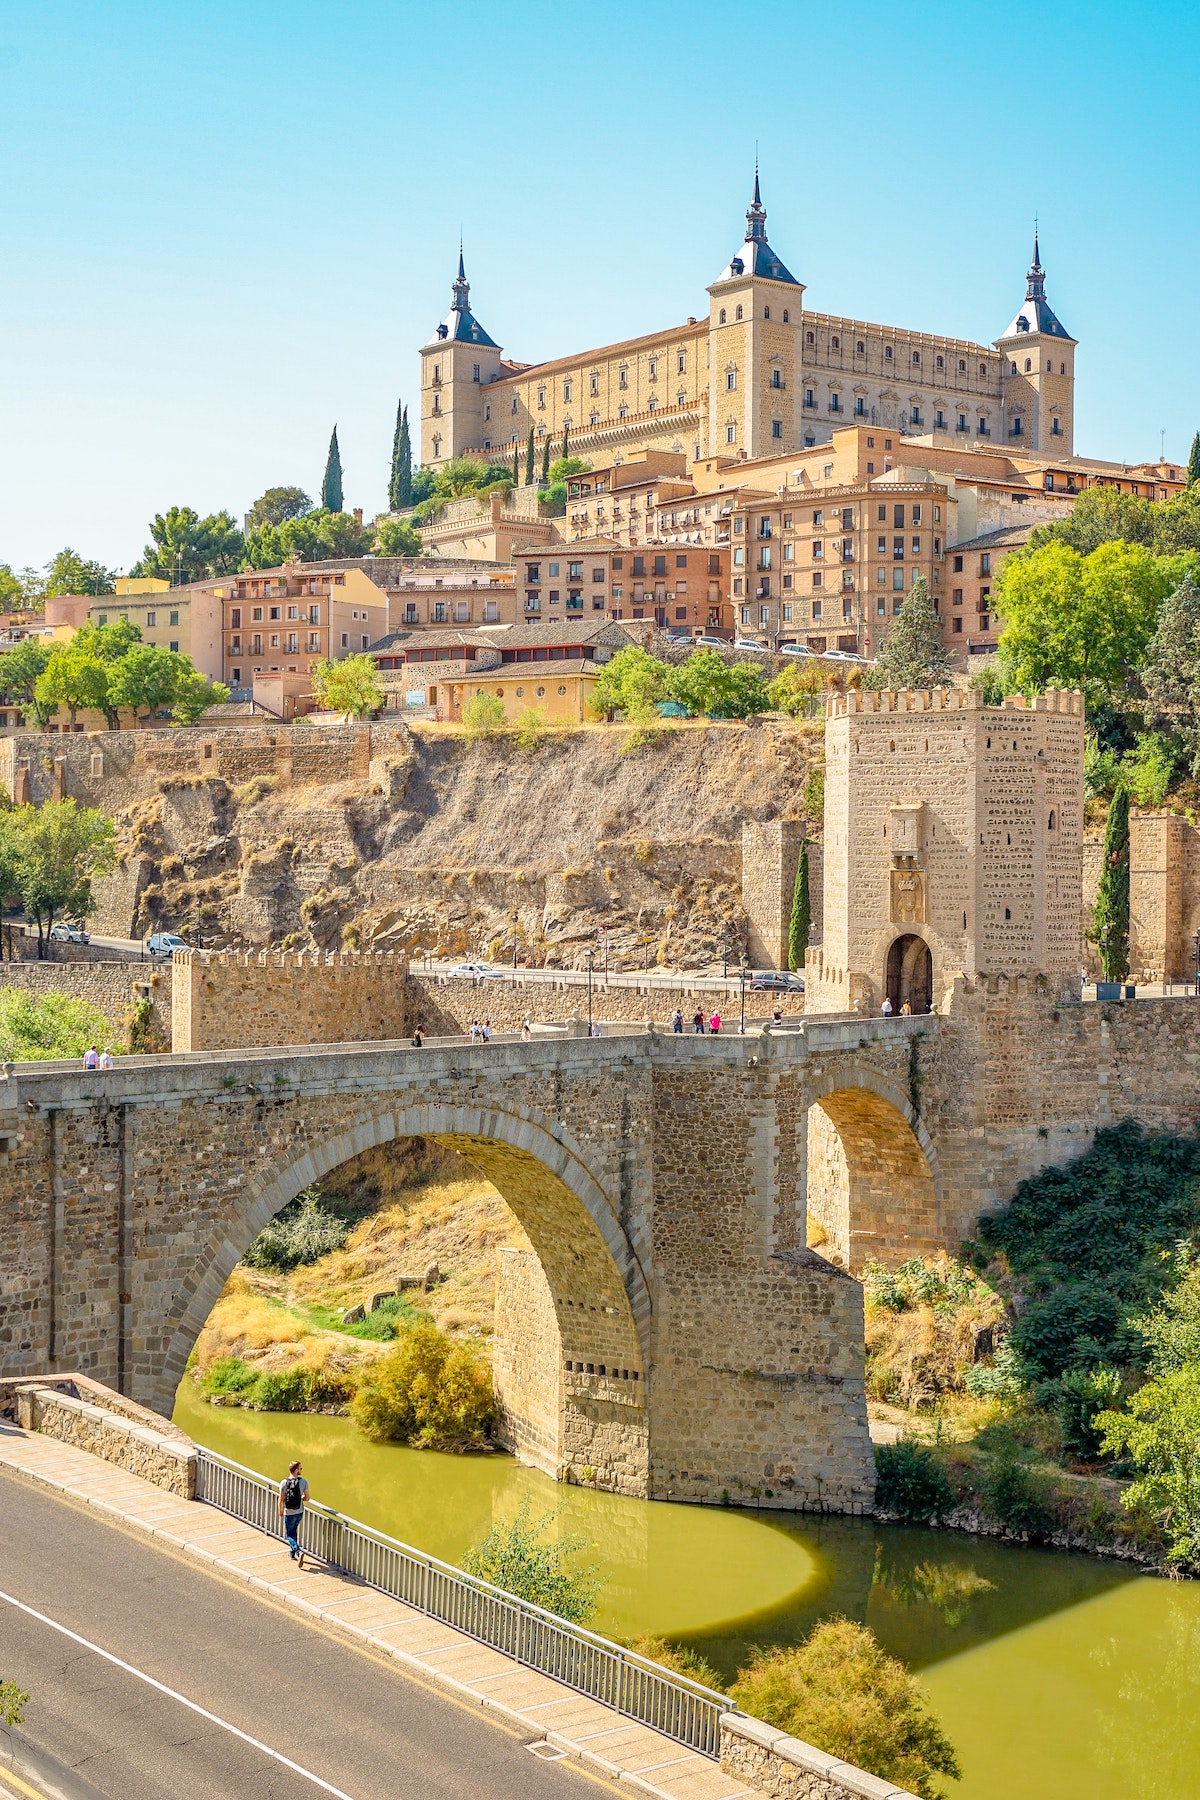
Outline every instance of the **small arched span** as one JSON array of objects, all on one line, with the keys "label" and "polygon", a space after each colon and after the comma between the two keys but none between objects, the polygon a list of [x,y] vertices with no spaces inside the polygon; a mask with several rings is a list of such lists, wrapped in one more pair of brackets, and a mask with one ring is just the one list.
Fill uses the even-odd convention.
[{"label": "small arched span", "polygon": [[857,1275],[869,1259],[893,1266],[911,1256],[935,1253],[940,1241],[935,1152],[927,1132],[908,1101],[872,1072],[860,1087],[829,1078],[828,1091],[813,1094],[808,1123],[808,1213],[826,1234],[820,1252]]}]

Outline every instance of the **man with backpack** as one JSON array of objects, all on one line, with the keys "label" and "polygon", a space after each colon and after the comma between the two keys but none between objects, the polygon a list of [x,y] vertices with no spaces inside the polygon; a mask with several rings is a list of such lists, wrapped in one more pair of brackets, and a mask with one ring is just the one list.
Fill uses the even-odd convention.
[{"label": "man with backpack", "polygon": [[305,1502],[309,1494],[309,1486],[302,1474],[302,1464],[296,1460],[290,1466],[288,1475],[281,1484],[279,1503],[279,1515],[283,1520],[291,1557],[303,1570],[304,1558],[299,1541],[299,1532]]}]

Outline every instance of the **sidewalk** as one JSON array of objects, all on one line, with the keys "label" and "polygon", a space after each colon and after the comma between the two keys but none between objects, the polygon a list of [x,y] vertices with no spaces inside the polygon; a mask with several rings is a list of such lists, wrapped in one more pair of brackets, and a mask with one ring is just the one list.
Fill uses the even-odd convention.
[{"label": "sidewalk", "polygon": [[494,1711],[525,1734],[638,1791],[668,1800],[748,1800],[759,1793],[725,1774],[715,1762],[471,1638],[317,1561],[299,1572],[282,1542],[201,1502],[186,1501],[71,1446],[0,1422],[0,1465],[153,1536],[211,1567],[372,1645],[457,1696]]}]

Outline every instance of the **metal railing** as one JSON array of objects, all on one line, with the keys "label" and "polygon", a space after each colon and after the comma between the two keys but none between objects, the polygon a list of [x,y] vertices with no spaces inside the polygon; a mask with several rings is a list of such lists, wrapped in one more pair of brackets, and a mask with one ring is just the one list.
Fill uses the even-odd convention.
[{"label": "metal railing", "polygon": [[[623,1647],[320,1504],[307,1503],[299,1536],[304,1550],[404,1604],[471,1637],[712,1759],[720,1756],[720,1716],[737,1710],[730,1700]],[[284,1537],[276,1484],[232,1461],[199,1446],[195,1497],[276,1538]]]}]

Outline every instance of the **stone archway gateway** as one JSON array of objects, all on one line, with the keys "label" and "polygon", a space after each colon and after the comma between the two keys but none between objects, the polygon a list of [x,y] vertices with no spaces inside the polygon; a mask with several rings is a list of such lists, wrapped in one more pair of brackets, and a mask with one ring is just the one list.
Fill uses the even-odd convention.
[{"label": "stone archway gateway", "polygon": [[912,1256],[931,1254],[944,1244],[936,1179],[937,1155],[926,1129],[901,1090],[866,1071],[861,1084],[838,1085],[836,1077],[818,1082],[808,1117],[808,1214],[826,1233],[822,1252],[857,1276],[869,1260],[894,1265]]},{"label": "stone archway gateway", "polygon": [[907,1004],[912,1014],[928,1014],[931,1010],[933,986],[932,956],[928,945],[919,934],[907,933],[894,939],[887,952],[885,991],[895,1014],[899,1014]]}]

